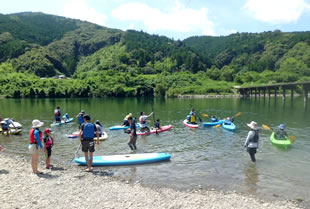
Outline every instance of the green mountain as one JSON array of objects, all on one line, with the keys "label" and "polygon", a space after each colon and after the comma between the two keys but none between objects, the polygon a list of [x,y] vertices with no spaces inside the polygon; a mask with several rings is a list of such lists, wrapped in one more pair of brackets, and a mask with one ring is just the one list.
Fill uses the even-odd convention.
[{"label": "green mountain", "polygon": [[[210,94],[233,93],[232,86],[236,84],[241,85],[246,85],[250,83],[265,83],[288,82],[302,80],[309,80],[310,72],[310,32],[304,32],[284,33],[280,31],[257,33],[239,33],[221,37],[200,36],[176,41],[163,36],[151,35],[141,31],[111,29],[87,22],[47,14],[27,12],[7,15],[0,14],[0,95],[11,97],[93,97],[116,96],[175,96],[181,94]],[[72,78],[60,80],[54,78],[60,74]]]}]

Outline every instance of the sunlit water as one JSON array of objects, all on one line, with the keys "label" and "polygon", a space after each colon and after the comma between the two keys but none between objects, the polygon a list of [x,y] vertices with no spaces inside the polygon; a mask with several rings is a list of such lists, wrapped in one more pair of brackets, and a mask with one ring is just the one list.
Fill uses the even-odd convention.
[{"label": "sunlit water", "polygon": [[[109,131],[108,127],[121,123],[125,115],[130,112],[138,117],[140,111],[144,111],[148,114],[154,110],[156,118],[161,118],[161,125],[173,124],[173,128],[169,131],[154,135],[139,137],[137,143],[138,153],[151,152],[167,152],[172,154],[171,161],[146,165],[97,168],[98,169],[111,170],[115,175],[130,181],[139,181],[146,185],[157,186],[166,186],[181,189],[191,189],[196,188],[200,185],[207,190],[212,188],[230,191],[234,190],[244,193],[254,194],[264,198],[279,199],[302,199],[304,204],[309,205],[310,199],[310,146],[309,111],[301,98],[294,98],[293,102],[288,97],[284,103],[281,98],[271,100],[230,98],[214,99],[144,99],[129,98],[121,99],[0,99],[0,112],[2,117],[10,117],[21,123],[24,127],[22,135],[6,137],[1,135],[0,142],[8,153],[30,157],[27,148],[28,140],[28,133],[33,119],[39,119],[45,123],[44,128],[49,127],[54,120],[53,111],[56,106],[60,106],[63,114],[67,112],[73,118],[82,108],[96,120],[99,119],[104,125],[105,130],[110,138],[96,147],[95,155],[106,155],[132,153],[126,142],[129,136],[121,131]],[[288,134],[295,136],[297,140],[290,149],[280,149],[269,142],[270,131],[260,130],[260,148],[256,156],[258,160],[255,164],[251,162],[248,154],[242,146],[249,130],[246,124],[253,120],[257,121],[260,125],[265,124],[275,129],[281,122],[286,125]],[[210,118],[203,118],[202,113],[223,117],[232,116],[241,111],[242,115],[236,118],[237,131],[233,133],[221,128],[200,128],[193,130],[183,126],[182,122],[192,106],[196,109],[201,119],[206,120]],[[70,163],[79,144],[79,139],[69,139],[66,135],[76,131],[78,126],[76,122],[71,124],[67,124],[53,129],[55,144],[53,149],[52,160],[62,163]],[[153,124],[153,116],[150,120]]]}]

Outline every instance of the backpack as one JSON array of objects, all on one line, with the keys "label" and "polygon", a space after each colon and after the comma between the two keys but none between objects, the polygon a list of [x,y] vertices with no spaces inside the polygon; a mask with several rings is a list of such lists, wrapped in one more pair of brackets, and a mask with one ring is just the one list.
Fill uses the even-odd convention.
[{"label": "backpack", "polygon": [[86,123],[84,124],[83,133],[83,138],[92,139],[94,138],[95,126],[93,123]]}]

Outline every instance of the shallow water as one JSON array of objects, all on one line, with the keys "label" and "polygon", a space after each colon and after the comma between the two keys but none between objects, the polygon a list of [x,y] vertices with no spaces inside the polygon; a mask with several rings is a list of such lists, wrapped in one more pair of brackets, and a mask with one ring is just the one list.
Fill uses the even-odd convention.
[{"label": "shallow water", "polygon": [[[102,168],[97,169],[109,169],[117,176],[133,181],[139,181],[146,185],[159,186],[165,186],[182,189],[191,189],[199,186],[208,189],[214,188],[230,191],[234,190],[273,199],[302,199],[307,206],[310,201],[310,153],[309,104],[305,105],[302,98],[297,97],[292,101],[287,98],[285,102],[280,98],[262,99],[246,99],[232,98],[210,99],[139,99],[135,98],[115,99],[0,99],[0,112],[2,117],[10,117],[21,123],[24,127],[22,135],[7,137],[0,135],[0,142],[9,153],[30,156],[27,149],[28,139],[28,133],[33,119],[39,119],[45,123],[44,128],[49,127],[53,120],[53,111],[56,106],[60,106],[63,114],[67,112],[71,118],[82,109],[86,110],[95,120],[99,119],[104,125],[105,130],[110,138],[96,147],[96,155],[124,154],[131,152],[126,142],[129,136],[121,131],[109,131],[108,127],[121,123],[124,116],[130,112],[138,117],[139,111],[144,111],[148,114],[154,109],[155,118],[161,118],[161,125],[173,124],[173,128],[169,131],[154,135],[139,137],[137,143],[138,153],[149,152],[167,152],[172,154],[171,161],[167,162],[145,165]],[[269,140],[270,131],[260,130],[260,148],[257,154],[257,163],[252,163],[248,154],[242,145],[248,132],[246,124],[253,120],[257,121],[260,125],[265,124],[275,129],[281,122],[286,125],[288,134],[296,137],[296,142],[288,149],[282,149],[271,144]],[[201,114],[216,115],[222,117],[232,116],[241,111],[242,115],[236,118],[237,131],[233,133],[221,128],[206,128],[190,129],[183,126],[182,122],[190,110],[191,105],[196,109],[201,119],[206,120],[210,118],[203,118]],[[70,163],[79,144],[79,139],[68,139],[66,135],[76,131],[78,126],[76,122],[52,129],[55,140],[55,145],[53,149],[52,159],[61,162]],[[153,116],[150,120],[153,124]]]}]

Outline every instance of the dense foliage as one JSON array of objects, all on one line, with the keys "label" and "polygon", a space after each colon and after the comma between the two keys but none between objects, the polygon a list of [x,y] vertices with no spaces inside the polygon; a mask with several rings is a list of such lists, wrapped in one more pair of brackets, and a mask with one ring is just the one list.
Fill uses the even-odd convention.
[{"label": "dense foliage", "polygon": [[[174,96],[182,94],[228,94],[233,93],[233,85],[246,85],[285,82],[291,82],[310,79],[310,32],[304,32],[284,33],[280,31],[257,33],[239,33],[221,37],[211,37],[207,36],[191,37],[183,41],[170,39],[166,37],[130,30],[124,32],[116,29],[111,29],[85,22],[41,13],[21,13],[9,15],[0,15],[0,95],[11,97],[94,97],[117,96]],[[70,79],[57,79],[58,75],[65,75]]]}]

